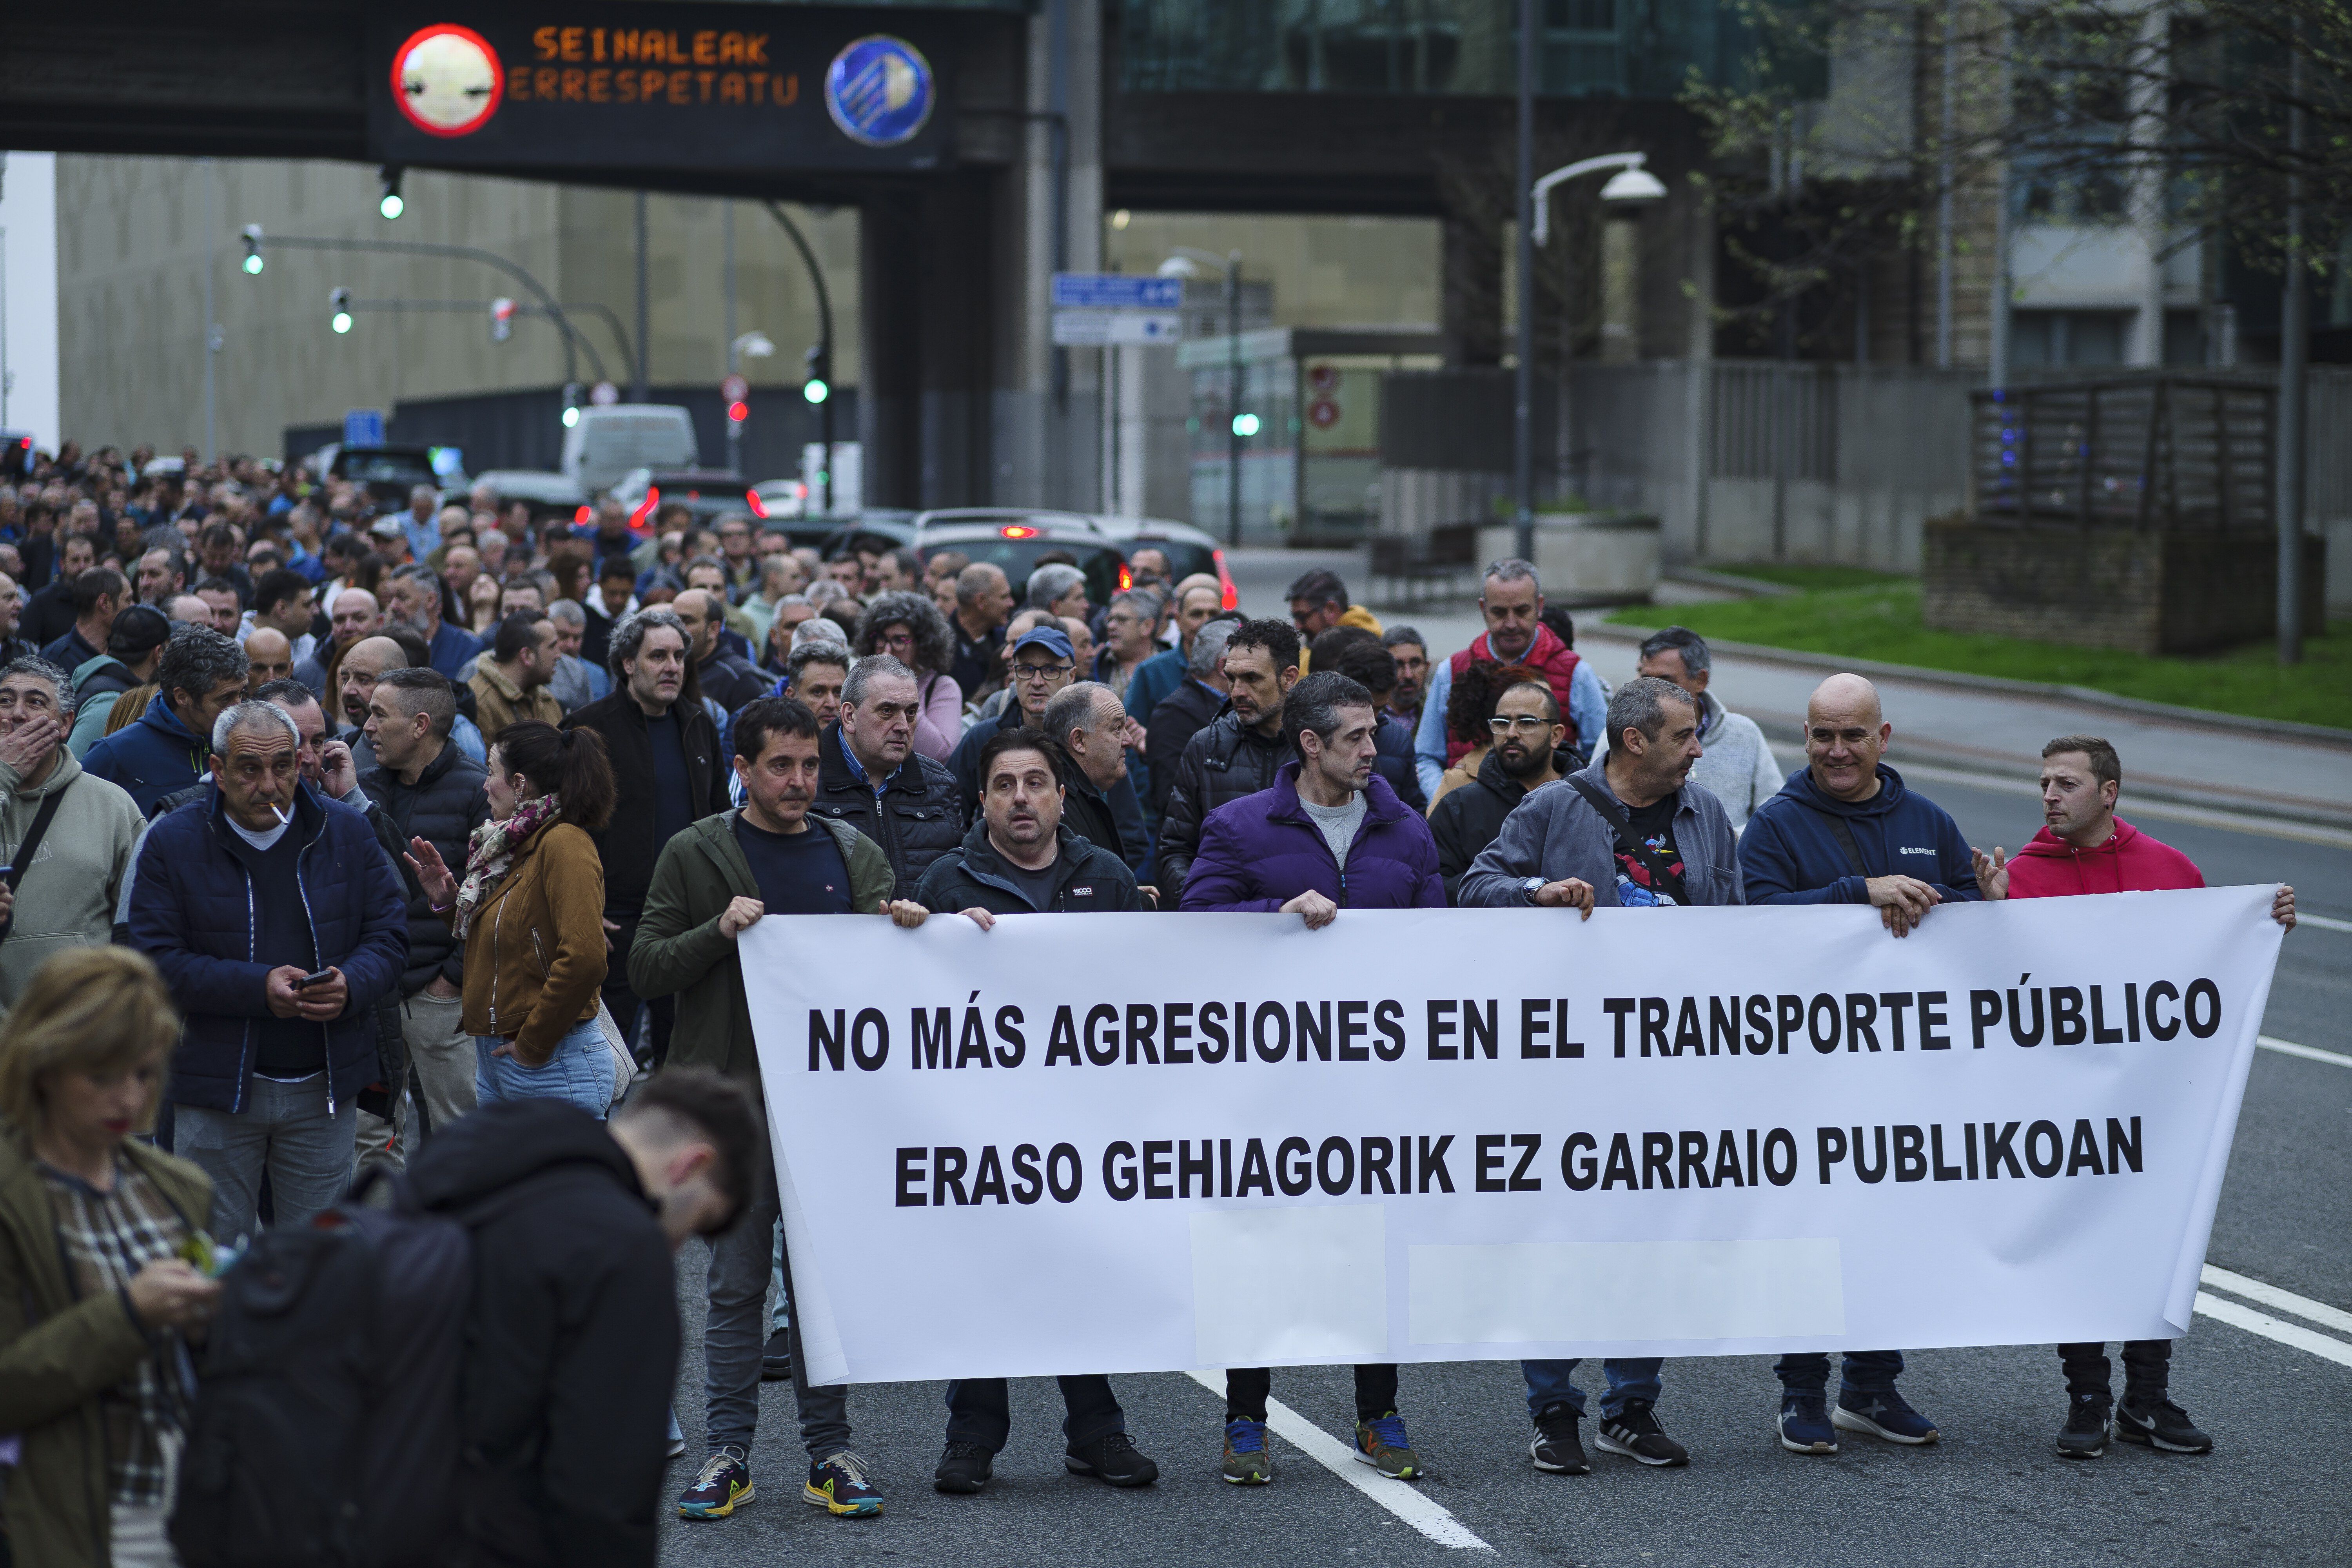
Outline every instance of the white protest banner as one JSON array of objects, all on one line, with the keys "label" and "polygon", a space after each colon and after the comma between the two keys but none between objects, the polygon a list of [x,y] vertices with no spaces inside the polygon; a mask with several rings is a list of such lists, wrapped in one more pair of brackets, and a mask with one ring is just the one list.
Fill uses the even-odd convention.
[{"label": "white protest banner", "polygon": [[1866,908],[1522,910],[1346,911],[1320,932],[1277,914],[1051,915],[1001,919],[992,932],[946,914],[910,932],[873,916],[765,919],[741,937],[806,1356],[817,1382],[1490,1358],[1736,1353],[2166,1338],[2184,1332],[2281,937],[2263,887],[1945,906],[1900,941]]}]

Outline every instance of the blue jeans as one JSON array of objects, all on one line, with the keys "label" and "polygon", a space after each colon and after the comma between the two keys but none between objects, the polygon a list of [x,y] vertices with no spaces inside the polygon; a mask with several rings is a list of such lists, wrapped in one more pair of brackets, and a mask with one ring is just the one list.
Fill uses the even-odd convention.
[{"label": "blue jeans", "polygon": [[[1609,1419],[1619,1415],[1629,1400],[1643,1400],[1654,1404],[1660,1396],[1663,1358],[1612,1358],[1601,1363],[1609,1387],[1601,1403],[1601,1415]],[[1522,1361],[1530,1415],[1538,1419],[1546,1409],[1566,1404],[1580,1417],[1585,1414],[1585,1395],[1569,1380],[1580,1363],[1579,1359]]]},{"label": "blue jeans", "polygon": [[[1885,1393],[1894,1391],[1895,1380],[1905,1367],[1900,1351],[1845,1352],[1841,1374],[1841,1394]],[[1825,1352],[1799,1352],[1782,1357],[1774,1366],[1788,1395],[1825,1394],[1829,1372],[1829,1355]]]},{"label": "blue jeans", "polygon": [[506,1043],[495,1037],[475,1037],[477,1100],[481,1105],[535,1098],[554,1098],[567,1100],[601,1121],[605,1117],[612,1100],[613,1061],[597,1022],[592,1018],[563,1035],[547,1063],[536,1068],[526,1066],[511,1055],[493,1056],[494,1049]]},{"label": "blue jeans", "polygon": [[249,1080],[245,1111],[233,1113],[180,1103],[175,1110],[174,1152],[205,1171],[215,1188],[211,1231],[225,1241],[257,1229],[257,1210],[263,1173],[268,1173],[278,1226],[302,1226],[342,1199],[353,1174],[357,1105],[345,1100],[329,1115],[324,1072],[297,1083],[283,1083],[256,1076]]}]

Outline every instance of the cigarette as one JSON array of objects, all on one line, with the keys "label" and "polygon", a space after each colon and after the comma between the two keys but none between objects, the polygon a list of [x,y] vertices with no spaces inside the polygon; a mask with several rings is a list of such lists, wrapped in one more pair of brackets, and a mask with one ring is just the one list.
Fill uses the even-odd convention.
[{"label": "cigarette", "polygon": [[282,825],[290,823],[290,815],[272,803],[270,808],[277,816]]}]

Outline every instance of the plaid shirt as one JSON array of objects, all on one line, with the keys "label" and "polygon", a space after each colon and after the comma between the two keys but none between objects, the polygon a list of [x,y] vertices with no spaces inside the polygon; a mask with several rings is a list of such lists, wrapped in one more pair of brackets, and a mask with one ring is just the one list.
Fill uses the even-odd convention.
[{"label": "plaid shirt", "polygon": [[[78,1298],[123,1291],[147,1261],[173,1256],[188,1233],[185,1224],[157,1187],[127,1162],[118,1160],[113,1191],[102,1193],[68,1173],[41,1165],[57,1220],[58,1234]],[[163,1359],[176,1342],[176,1333],[155,1338],[159,1350],[142,1360],[129,1379],[100,1395],[108,1437],[111,1501],[146,1507],[165,1501],[164,1434],[178,1429],[179,1417]]]}]

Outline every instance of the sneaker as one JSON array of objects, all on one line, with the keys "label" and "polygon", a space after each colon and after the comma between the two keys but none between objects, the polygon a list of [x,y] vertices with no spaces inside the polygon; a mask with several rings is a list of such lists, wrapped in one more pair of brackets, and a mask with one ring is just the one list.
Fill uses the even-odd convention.
[{"label": "sneaker", "polygon": [[866,1477],[866,1463],[859,1456],[845,1450],[811,1464],[803,1489],[803,1501],[825,1508],[832,1515],[842,1517],[875,1517],[883,1511],[883,1498]]},{"label": "sneaker", "polygon": [[1070,1473],[1093,1476],[1109,1485],[1123,1488],[1146,1486],[1157,1479],[1159,1472],[1155,1462],[1140,1453],[1124,1431],[1113,1431],[1087,1443],[1073,1443],[1066,1448],[1065,1466]]},{"label": "sneaker", "polygon": [[2116,1413],[2115,1436],[2120,1439],[2147,1446],[2163,1452],[2202,1454],[2211,1452],[2214,1441],[2193,1424],[2185,1409],[2167,1399],[2151,1405],[2141,1405],[2128,1398]]},{"label": "sneaker", "polygon": [[680,1516],[688,1519],[720,1519],[730,1517],[737,1508],[754,1500],[754,1491],[745,1448],[729,1444],[709,1454],[695,1483],[682,1494],[677,1504]]},{"label": "sneaker", "polygon": [[1867,1432],[1891,1442],[1912,1447],[1937,1442],[1940,1431],[1906,1403],[1899,1394],[1891,1389],[1873,1392],[1842,1391],[1831,1417],[1836,1426],[1846,1429]]},{"label": "sneaker", "polygon": [[770,1335],[763,1347],[761,1375],[762,1381],[790,1381],[793,1374],[788,1329],[779,1329]]},{"label": "sneaker", "polygon": [[1419,1479],[1423,1472],[1410,1443],[1403,1423],[1393,1410],[1381,1416],[1358,1421],[1353,1456],[1360,1462],[1372,1466],[1380,1475],[1394,1479]]},{"label": "sneaker", "polygon": [[1591,1468],[1577,1434],[1581,1416],[1567,1404],[1551,1405],[1536,1418],[1536,1432],[1529,1445],[1529,1456],[1536,1468],[1549,1474],[1586,1474]]},{"label": "sneaker", "polygon": [[2110,1399],[2096,1394],[2084,1394],[2072,1396],[2067,1418],[2055,1441],[2056,1451],[2061,1457],[2082,1459],[2095,1458],[2105,1453],[2113,1427]]},{"label": "sneaker", "polygon": [[964,1441],[950,1441],[934,1473],[935,1489],[943,1493],[976,1494],[982,1491],[992,1475],[992,1452],[979,1444]]},{"label": "sneaker", "polygon": [[1596,1447],[1603,1451],[1631,1458],[1645,1465],[1665,1467],[1687,1465],[1689,1457],[1685,1448],[1667,1436],[1655,1417],[1651,1401],[1630,1399],[1617,1416],[1602,1416],[1597,1430]]},{"label": "sneaker", "polygon": [[1265,1423],[1237,1417],[1227,1422],[1222,1468],[1223,1479],[1235,1485],[1265,1485],[1272,1480],[1270,1457],[1265,1445]]},{"label": "sneaker", "polygon": [[1839,1452],[1835,1428],[1828,1416],[1823,1394],[1784,1394],[1777,1422],[1780,1445],[1790,1452],[1810,1455],[1833,1455]]}]

